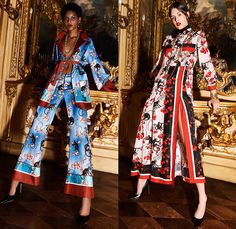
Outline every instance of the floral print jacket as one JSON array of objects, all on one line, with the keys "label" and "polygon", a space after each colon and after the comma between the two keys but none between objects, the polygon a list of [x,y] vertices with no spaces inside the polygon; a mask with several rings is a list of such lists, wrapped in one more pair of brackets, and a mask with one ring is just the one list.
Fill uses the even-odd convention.
[{"label": "floral print jacket", "polygon": [[98,89],[100,90],[106,83],[110,83],[109,79],[110,75],[106,73],[98,56],[95,50],[92,39],[87,36],[86,32],[80,31],[80,37],[76,44],[72,55],[67,59],[63,53],[63,44],[65,39],[66,33],[64,32],[59,33],[57,40],[54,45],[53,54],[53,61],[55,64],[55,66],[46,87],[43,92],[39,105],[44,107],[48,107],[54,93],[57,87],[58,80],[63,72],[63,70],[70,65],[71,69],[71,73],[72,87],[76,102],[76,106],[82,109],[87,109],[91,108],[91,102],[89,90],[89,84],[86,72],[84,70],[84,66],[89,64],[92,72],[93,78],[95,82]]},{"label": "floral print jacket", "polygon": [[213,90],[216,89],[216,74],[211,58],[206,37],[204,32],[200,31],[194,32],[190,27],[174,39],[171,35],[168,35],[164,41],[157,61],[154,66],[152,71],[159,70],[156,79],[165,78],[165,75],[169,72],[171,67],[178,66],[185,66],[186,81],[184,82],[185,86],[185,89],[191,98],[192,93],[193,81],[193,70],[197,60],[204,73],[204,76],[207,82],[209,90]]}]

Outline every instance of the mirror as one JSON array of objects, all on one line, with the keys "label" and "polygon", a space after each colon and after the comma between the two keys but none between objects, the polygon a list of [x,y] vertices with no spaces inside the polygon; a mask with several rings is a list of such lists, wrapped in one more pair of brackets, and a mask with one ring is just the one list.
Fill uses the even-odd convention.
[{"label": "mirror", "polygon": [[114,66],[118,66],[118,26],[117,22],[118,6],[118,0],[111,0],[85,1],[77,0],[73,2],[77,2],[82,8],[83,12],[83,25],[84,29],[88,32],[88,34],[93,40],[96,50],[100,57],[103,62],[108,61],[110,65]]},{"label": "mirror", "polygon": [[157,1],[155,0],[148,1],[144,0],[140,0],[140,42],[139,61],[138,70],[141,74],[151,69],[153,64],[153,54],[155,38],[155,31],[157,15],[156,8],[157,10]]}]

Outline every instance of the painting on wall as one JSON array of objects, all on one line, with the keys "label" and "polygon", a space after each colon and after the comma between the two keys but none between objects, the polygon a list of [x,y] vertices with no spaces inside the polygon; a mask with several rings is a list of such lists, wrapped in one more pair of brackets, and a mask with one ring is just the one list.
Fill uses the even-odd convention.
[{"label": "painting on wall", "polygon": [[104,61],[108,61],[110,65],[114,66],[118,66],[118,26],[117,22],[118,8],[118,0],[74,0],[74,2],[81,6],[83,11],[83,25],[89,35],[93,40],[97,51],[100,57]]}]

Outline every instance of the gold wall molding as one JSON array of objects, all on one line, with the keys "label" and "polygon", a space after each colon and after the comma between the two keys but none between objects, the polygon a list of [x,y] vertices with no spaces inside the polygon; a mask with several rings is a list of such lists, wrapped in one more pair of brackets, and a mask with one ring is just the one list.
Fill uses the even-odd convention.
[{"label": "gold wall molding", "polygon": [[133,17],[132,26],[128,26],[127,29],[127,36],[128,34],[127,41],[127,52],[128,56],[126,66],[126,73],[124,81],[124,86],[132,87],[133,85],[134,80],[138,70],[138,53],[139,33],[139,18],[140,2],[139,0],[135,0],[134,2],[134,6],[133,10],[134,14]]},{"label": "gold wall molding", "polygon": [[[234,174],[235,174],[236,170],[236,165],[235,160],[231,159],[223,158],[221,158],[217,156],[211,156],[207,154],[206,155],[207,151],[204,156],[202,158],[203,163],[204,171],[205,176],[220,180],[224,180],[224,181],[236,183],[236,178]],[[208,153],[212,153],[211,151]]]},{"label": "gold wall molding", "polygon": [[118,17],[118,24],[119,28],[124,29],[125,29],[130,25],[128,24],[132,23],[133,17],[133,11],[130,7],[129,4],[125,3],[127,4],[122,3],[121,6],[125,7],[127,11],[127,13],[126,13],[127,15],[121,15],[120,11]]},{"label": "gold wall molding", "polygon": [[[33,65],[33,60],[34,56],[37,52],[37,46],[39,31],[40,16],[43,14],[47,15],[50,20],[57,26],[59,27],[61,26],[60,13],[60,4],[55,0],[41,0],[33,1],[29,0],[25,0],[18,6],[22,8],[18,9],[21,13],[18,19],[18,23],[15,23],[14,28],[14,42],[12,50],[12,54],[10,64],[10,69],[9,78],[16,81],[19,77],[25,80],[31,73]],[[30,50],[30,56],[28,65],[25,63],[26,55],[27,42],[30,42],[31,45]],[[32,33],[30,37],[28,37],[28,31],[31,22],[32,24]]]},{"label": "gold wall molding", "polygon": [[[119,66],[122,65],[122,71],[118,70],[122,74],[120,82],[120,88],[125,89],[129,89],[131,88],[136,75],[138,70],[138,51],[139,35],[138,37],[139,29],[139,19],[140,1],[138,0],[131,0],[129,1],[124,1],[119,7],[120,14],[120,18],[124,17],[123,18],[127,17],[127,9],[129,9],[129,12],[132,12],[132,18],[131,15],[127,21],[126,26],[119,27],[120,41],[121,42],[123,43],[122,48],[120,45],[119,54]],[[129,23],[128,20],[132,20]],[[123,58],[121,61],[121,57]]]},{"label": "gold wall molding", "polygon": [[[154,65],[158,56],[162,42],[162,37],[161,33],[162,29],[163,19],[161,11],[163,2],[161,0],[157,0],[156,9],[156,23],[155,30],[154,34],[155,34],[154,44],[153,61],[154,59],[153,65]],[[159,36],[156,35],[159,34]]]},{"label": "gold wall molding", "polygon": [[16,97],[17,93],[17,84],[14,82],[10,81],[6,81],[5,84],[5,90],[7,98],[7,115],[8,113],[7,120],[8,118],[7,125],[7,133],[6,140],[10,142],[11,140],[10,134],[11,132],[11,123],[12,107],[12,103],[14,98]]},{"label": "gold wall molding", "polygon": [[21,31],[19,39],[20,39],[19,48],[19,52],[18,67],[19,73],[21,77],[26,76],[22,74],[24,68],[23,67],[25,64],[25,56],[27,44],[27,37],[29,25],[28,26],[29,18],[29,12],[30,14],[29,8],[30,4],[30,0],[27,0],[23,2],[23,6],[22,13],[21,17],[22,17],[21,27]]},{"label": "gold wall molding", "polygon": [[11,79],[16,79],[17,77],[18,72],[17,71],[18,56],[18,52],[19,48],[18,50],[20,39],[19,40],[20,36],[20,29],[18,25],[16,24],[15,23],[14,32],[13,47],[12,54],[10,62],[10,66],[9,77]]}]

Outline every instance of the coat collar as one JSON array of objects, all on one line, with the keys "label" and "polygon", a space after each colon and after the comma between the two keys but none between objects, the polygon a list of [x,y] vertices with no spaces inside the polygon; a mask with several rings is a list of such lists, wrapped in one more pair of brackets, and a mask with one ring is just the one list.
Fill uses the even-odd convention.
[{"label": "coat collar", "polygon": [[171,35],[174,39],[175,38],[179,35],[184,35],[191,31],[192,30],[190,26],[188,24],[187,26],[180,30],[176,29],[173,30]]},{"label": "coat collar", "polygon": [[[81,30],[79,33],[79,37],[80,36],[78,40],[72,53],[72,56],[80,47],[80,46],[86,42],[87,42],[88,38],[86,31]],[[58,33],[56,43],[59,48],[60,52],[63,53],[63,49],[65,38],[67,34],[67,32],[66,31],[62,31]]]}]

